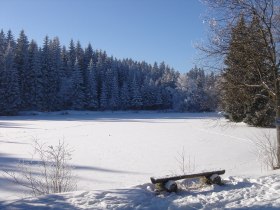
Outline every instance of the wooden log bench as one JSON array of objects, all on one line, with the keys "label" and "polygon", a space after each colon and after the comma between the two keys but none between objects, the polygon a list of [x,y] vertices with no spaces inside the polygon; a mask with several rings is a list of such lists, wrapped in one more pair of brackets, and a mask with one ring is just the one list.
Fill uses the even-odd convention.
[{"label": "wooden log bench", "polygon": [[225,173],[225,170],[217,170],[219,171],[214,171],[198,173],[194,174],[189,174],[177,176],[169,176],[157,178],[153,177],[150,178],[152,183],[159,186],[160,188],[169,192],[176,192],[178,189],[177,183],[175,181],[183,179],[197,178],[204,177],[206,181],[206,184],[213,185],[211,184],[223,185],[221,178],[219,175],[221,175]]}]

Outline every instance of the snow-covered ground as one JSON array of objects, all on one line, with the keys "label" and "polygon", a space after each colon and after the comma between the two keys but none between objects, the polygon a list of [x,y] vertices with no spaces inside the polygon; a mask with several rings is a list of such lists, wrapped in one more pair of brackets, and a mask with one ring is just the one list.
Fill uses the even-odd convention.
[{"label": "snow-covered ground", "polygon": [[[0,117],[0,169],[17,172],[17,162],[22,159],[27,159],[31,157],[33,139],[38,139],[51,145],[57,144],[58,140],[62,140],[74,149],[72,163],[76,167],[74,171],[78,178],[78,191],[63,194],[51,195],[35,198],[22,199],[24,195],[24,189],[11,183],[8,177],[0,174],[0,209],[40,209],[44,208],[63,209],[188,209],[220,209],[227,208],[280,209],[280,180],[279,171],[266,171],[257,161],[254,151],[254,141],[270,131],[273,136],[275,129],[264,129],[250,127],[242,123],[236,124],[229,123],[215,113],[187,113],[121,112],[77,112],[71,111],[66,114],[62,112],[50,113],[37,113],[38,115],[27,115],[11,117]],[[223,177],[227,183],[224,187],[213,186],[157,196],[150,190],[154,187],[149,183],[150,176],[162,176],[168,174],[180,173],[180,165],[177,160],[184,149],[186,158],[197,172],[221,169],[225,169],[226,173]]]}]

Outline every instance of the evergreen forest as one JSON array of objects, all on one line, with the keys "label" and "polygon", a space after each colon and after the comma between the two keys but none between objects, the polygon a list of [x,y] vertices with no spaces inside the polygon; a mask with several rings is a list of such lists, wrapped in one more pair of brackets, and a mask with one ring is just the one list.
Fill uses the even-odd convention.
[{"label": "evergreen forest", "polygon": [[16,39],[11,30],[5,32],[1,29],[0,36],[0,115],[17,115],[19,111],[41,111],[45,112],[63,110],[95,110],[99,111],[110,110],[164,110],[197,112],[208,111],[215,111],[218,105],[217,76],[212,72],[207,72],[200,68],[195,67],[182,74],[163,62],[150,64],[143,61],[135,61],[131,59],[118,59],[108,55],[105,51],[94,49],[90,43],[84,49],[79,42],[70,41],[69,46],[62,46],[58,37],[53,38],[45,37],[42,46],[38,46],[35,40],[29,39],[23,30]]}]

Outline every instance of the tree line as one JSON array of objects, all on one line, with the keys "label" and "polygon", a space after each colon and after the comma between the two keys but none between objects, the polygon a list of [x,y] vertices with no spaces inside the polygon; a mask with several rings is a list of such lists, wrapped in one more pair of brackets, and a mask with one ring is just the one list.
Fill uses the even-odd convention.
[{"label": "tree line", "polygon": [[144,62],[138,62],[131,59],[118,59],[107,55],[105,51],[93,49],[91,43],[83,49],[79,41],[75,43],[72,39],[68,47],[61,45],[58,37],[51,39],[46,35],[42,47],[38,46],[35,40],[30,41],[23,30],[16,41],[10,29],[6,34],[2,29],[0,35],[0,115],[14,115],[21,111],[27,110],[42,111],[51,111],[72,109],[77,110],[162,110],[189,111],[214,111],[217,107],[217,95],[215,91],[217,76],[212,73],[207,73],[202,69],[195,67],[185,74],[181,74],[163,62],[151,64]]}]

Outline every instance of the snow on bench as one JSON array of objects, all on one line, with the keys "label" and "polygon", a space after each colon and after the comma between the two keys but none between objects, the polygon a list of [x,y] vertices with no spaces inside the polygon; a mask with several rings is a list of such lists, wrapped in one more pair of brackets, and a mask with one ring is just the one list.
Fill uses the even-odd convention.
[{"label": "snow on bench", "polygon": [[178,188],[176,183],[175,181],[183,179],[195,178],[204,177],[206,178],[206,183],[209,184],[213,184],[222,185],[221,177],[218,175],[221,175],[225,173],[225,170],[217,170],[219,171],[214,171],[198,173],[194,174],[189,174],[177,176],[169,176],[161,177],[157,178],[153,177],[150,178],[152,183],[154,184],[158,184],[161,188],[169,192],[176,192]]}]

